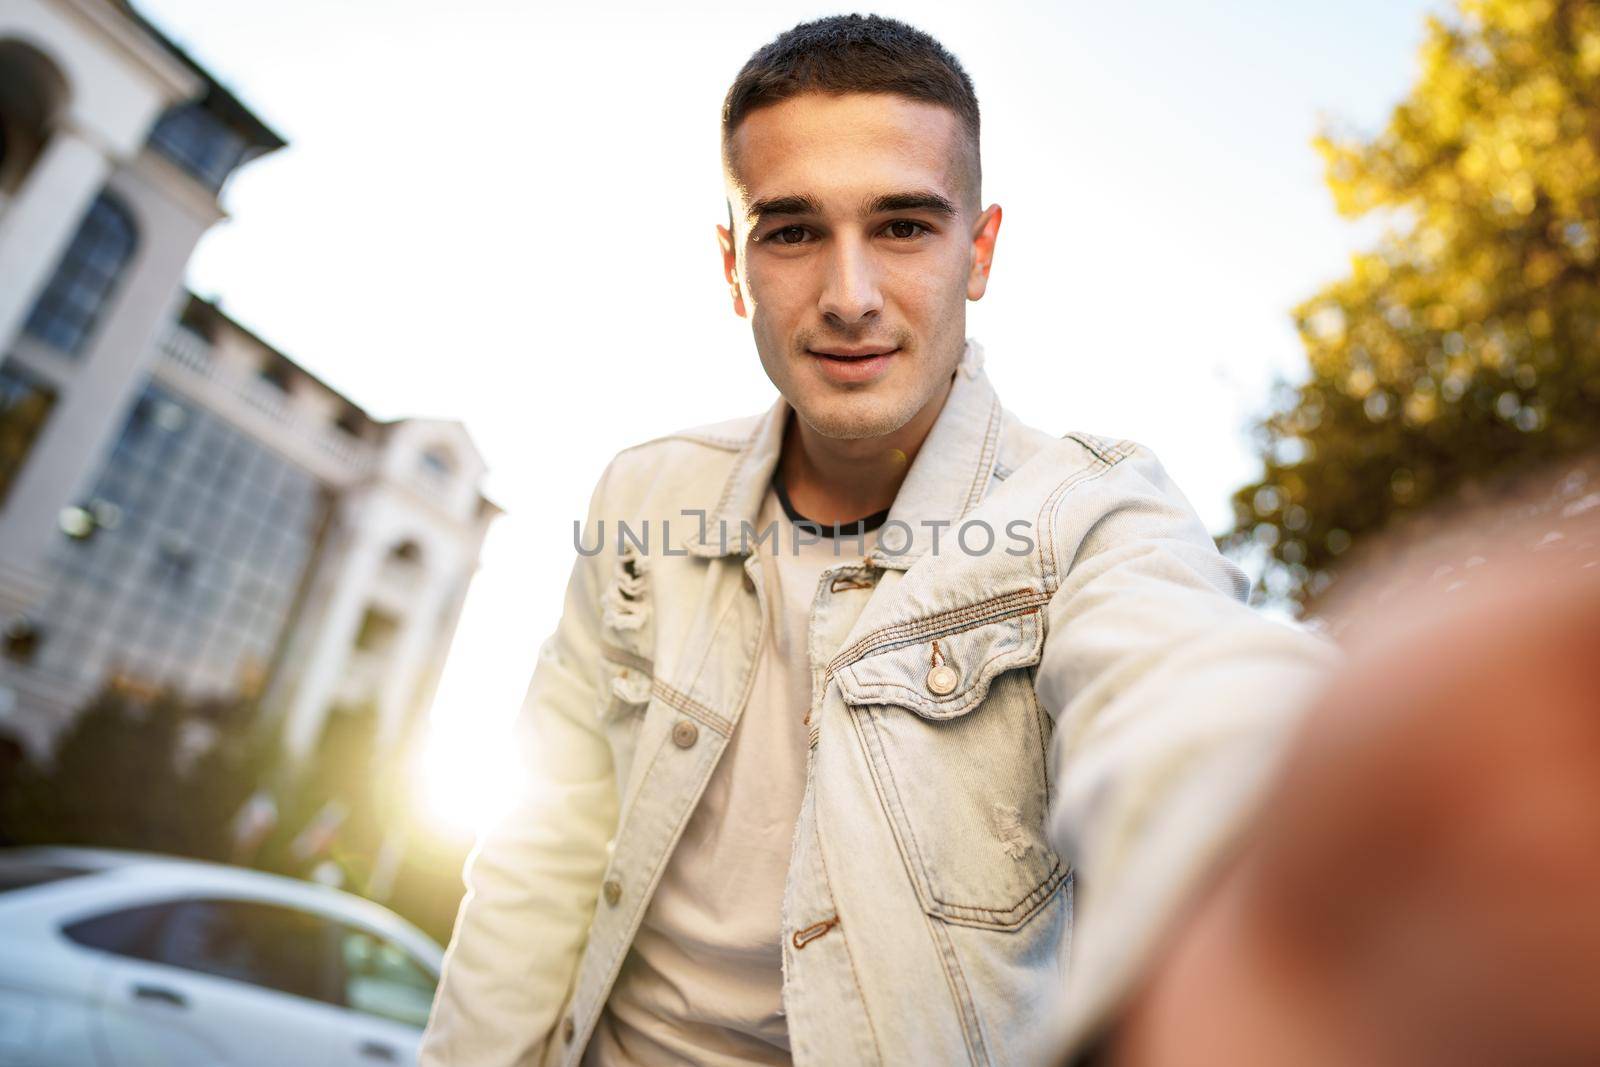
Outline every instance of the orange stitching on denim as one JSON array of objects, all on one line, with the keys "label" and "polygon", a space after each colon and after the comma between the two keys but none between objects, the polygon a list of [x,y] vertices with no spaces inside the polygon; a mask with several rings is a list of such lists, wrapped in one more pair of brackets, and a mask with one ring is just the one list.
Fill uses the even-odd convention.
[{"label": "orange stitching on denim", "polygon": [[865,634],[849,648],[838,653],[829,663],[824,677],[825,681],[844,667],[870,653],[901,639],[912,639],[921,634],[939,630],[946,626],[984,617],[992,612],[996,617],[990,621],[1002,621],[1015,603],[1031,605],[1024,613],[1035,610],[1050,599],[1047,593],[1025,588],[990,600],[919,619],[883,627]]},{"label": "orange stitching on denim", "polygon": [[730,735],[733,728],[729,721],[709,708],[657,678],[652,682],[651,690],[668,705],[696,719],[724,736]]},{"label": "orange stitching on denim", "polygon": [[915,636],[916,634],[938,629],[947,624],[981,616],[990,610],[1001,611],[1008,602],[1020,600],[1024,602],[1034,599],[1045,600],[1045,596],[1036,590],[1027,589],[1012,592],[975,605],[970,605],[924,618],[889,625],[867,633],[848,649],[836,655],[830,662],[830,667],[843,667],[849,661],[864,655],[866,650],[880,643],[878,638],[885,637],[892,639]]},{"label": "orange stitching on denim", "polygon": [[1072,440],[1079,444],[1103,462],[1108,463],[1112,462],[1107,453],[1102,450],[1102,444],[1091,435],[1075,431],[1064,434],[1062,438]]},{"label": "orange stitching on denim", "polygon": [[[1019,626],[1020,641],[1016,647],[1001,650],[980,663],[973,677],[981,680],[987,668],[997,661],[1020,652],[1031,652],[1024,627]],[[903,689],[927,703],[928,698],[919,689],[894,681],[862,681],[852,673],[856,687],[861,689],[884,688]],[[994,621],[1005,622],[1015,619],[1020,622],[1037,613],[1038,608],[1031,608],[1024,612]],[[937,638],[933,643],[933,667],[945,661],[944,654],[939,650]],[[968,695],[978,686],[975,682],[960,695]],[[953,699],[948,703],[957,703]]]}]

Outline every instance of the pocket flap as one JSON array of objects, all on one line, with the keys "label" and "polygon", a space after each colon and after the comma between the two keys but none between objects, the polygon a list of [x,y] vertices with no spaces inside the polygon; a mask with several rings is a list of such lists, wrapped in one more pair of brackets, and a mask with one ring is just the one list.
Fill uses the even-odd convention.
[{"label": "pocket flap", "polygon": [[948,720],[965,714],[983,702],[993,679],[1004,671],[1037,663],[1042,652],[1043,635],[1037,608],[1019,614],[873,652],[840,669],[836,674],[844,700],[851,705],[894,704],[931,720]]}]

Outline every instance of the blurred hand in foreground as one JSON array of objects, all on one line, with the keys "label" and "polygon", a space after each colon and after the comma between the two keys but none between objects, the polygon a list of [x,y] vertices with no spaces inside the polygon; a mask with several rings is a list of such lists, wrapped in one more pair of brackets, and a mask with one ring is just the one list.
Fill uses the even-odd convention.
[{"label": "blurred hand in foreground", "polygon": [[[1352,659],[1309,716],[1254,829],[1191,913],[1176,925],[1145,986],[1110,1038],[1107,1058],[1118,1067],[1241,1065],[1600,1065],[1600,505],[1562,511],[1570,521],[1554,532],[1546,521],[1493,535],[1495,547],[1471,558],[1472,580],[1388,582],[1406,596],[1368,596],[1342,622]],[[1433,577],[1465,573],[1433,560]]]}]

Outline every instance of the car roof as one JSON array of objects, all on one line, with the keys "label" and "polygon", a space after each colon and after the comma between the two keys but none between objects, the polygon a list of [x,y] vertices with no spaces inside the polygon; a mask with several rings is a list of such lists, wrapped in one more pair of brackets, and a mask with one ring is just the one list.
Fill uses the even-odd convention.
[{"label": "car roof", "polygon": [[419,938],[437,951],[438,945],[415,926],[378,903],[332,887],[285,876],[213,862],[139,851],[65,846],[0,847],[0,865],[28,863],[106,875],[152,885],[219,892],[234,891],[249,897],[267,897],[286,903],[295,903],[364,924],[410,941]]}]

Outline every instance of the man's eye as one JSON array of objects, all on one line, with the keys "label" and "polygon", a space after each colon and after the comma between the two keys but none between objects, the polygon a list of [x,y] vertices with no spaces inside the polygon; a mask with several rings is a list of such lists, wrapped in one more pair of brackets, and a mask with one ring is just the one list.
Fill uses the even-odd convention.
[{"label": "man's eye", "polygon": [[910,220],[895,220],[886,226],[886,231],[890,236],[903,240],[913,239],[922,235],[928,228],[921,223]]},{"label": "man's eye", "polygon": [[801,243],[805,240],[805,229],[800,226],[789,226],[773,231],[769,236],[768,240],[773,240],[780,244],[791,245]]}]

